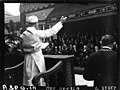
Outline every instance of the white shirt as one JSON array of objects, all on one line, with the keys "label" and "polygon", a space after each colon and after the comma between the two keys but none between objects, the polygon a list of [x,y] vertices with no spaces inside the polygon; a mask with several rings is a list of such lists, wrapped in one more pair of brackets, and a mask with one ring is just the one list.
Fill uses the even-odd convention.
[{"label": "white shirt", "polygon": [[[23,45],[29,46],[27,47],[31,46],[34,47],[38,47],[42,46],[42,38],[46,38],[54,35],[57,34],[57,33],[63,26],[61,22],[59,22],[52,27],[52,28],[44,30],[36,30],[35,27],[28,27],[27,29],[28,31],[23,32],[23,35],[22,33],[21,38],[23,38],[23,43],[26,43]],[[31,32],[28,32],[29,31]]]},{"label": "white shirt", "polygon": [[102,48],[106,48],[112,50],[112,48],[107,46],[103,46]]}]

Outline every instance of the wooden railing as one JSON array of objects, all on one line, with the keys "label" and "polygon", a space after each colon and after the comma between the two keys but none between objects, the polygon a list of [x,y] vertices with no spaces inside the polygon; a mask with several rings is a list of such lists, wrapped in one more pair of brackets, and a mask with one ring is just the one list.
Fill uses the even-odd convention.
[{"label": "wooden railing", "polygon": [[[46,71],[38,74],[38,75],[33,78],[33,84],[36,86],[38,86],[38,81],[39,83],[40,78],[44,78],[46,83],[46,86],[75,86],[74,70],[74,55],[45,55],[45,59],[47,64],[47,61],[54,62],[58,61],[57,64],[56,64],[52,67]],[[52,64],[53,63],[50,63],[46,65]]]}]

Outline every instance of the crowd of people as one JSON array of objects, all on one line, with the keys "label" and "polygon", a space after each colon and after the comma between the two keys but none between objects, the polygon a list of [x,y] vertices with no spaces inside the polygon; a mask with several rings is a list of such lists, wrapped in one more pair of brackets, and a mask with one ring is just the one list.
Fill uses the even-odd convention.
[{"label": "crowd of people", "polygon": [[82,33],[79,32],[75,33],[64,33],[63,35],[59,35],[58,34],[57,39],[52,39],[51,41],[47,41],[51,44],[44,50],[43,49],[44,54],[56,54],[69,55],[73,54],[74,55],[79,55],[82,51],[83,53],[84,49],[88,49],[86,50],[90,52],[88,53],[91,53],[95,51],[97,51],[97,48],[98,50],[100,46],[99,42],[101,35],[97,33],[96,32],[94,37],[93,34],[94,33],[89,34],[86,32],[87,33]]},{"label": "crowd of people", "polygon": [[54,39],[53,38],[49,39],[46,39],[47,42],[49,42],[49,46],[45,49],[43,49],[43,53],[49,55],[75,55],[75,59],[76,58],[74,62],[75,62],[75,66],[85,67],[86,62],[87,58],[91,53],[96,52],[101,48],[100,41],[101,37],[105,34],[101,32],[97,32],[97,31],[95,32],[90,32],[92,33],[87,32],[83,33],[79,32],[75,33],[65,33],[61,35],[55,36],[58,38]]}]

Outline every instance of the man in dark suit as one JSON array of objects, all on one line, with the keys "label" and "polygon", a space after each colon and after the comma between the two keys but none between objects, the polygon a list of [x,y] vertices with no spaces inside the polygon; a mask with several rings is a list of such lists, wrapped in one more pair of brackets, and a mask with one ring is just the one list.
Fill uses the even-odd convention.
[{"label": "man in dark suit", "polygon": [[84,79],[89,80],[94,80],[94,84],[95,90],[117,90],[118,73],[117,54],[116,52],[112,50],[115,43],[114,38],[112,35],[107,35],[103,36],[100,42],[101,42],[101,46],[102,48],[97,52],[93,53],[88,57],[88,61],[83,75]]}]

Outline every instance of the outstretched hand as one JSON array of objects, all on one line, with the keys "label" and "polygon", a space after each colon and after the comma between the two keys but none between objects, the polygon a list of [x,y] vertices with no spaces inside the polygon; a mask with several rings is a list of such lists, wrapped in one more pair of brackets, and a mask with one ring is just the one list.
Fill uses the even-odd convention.
[{"label": "outstretched hand", "polygon": [[64,23],[66,21],[67,17],[63,16],[62,16],[60,20],[60,22]]}]

